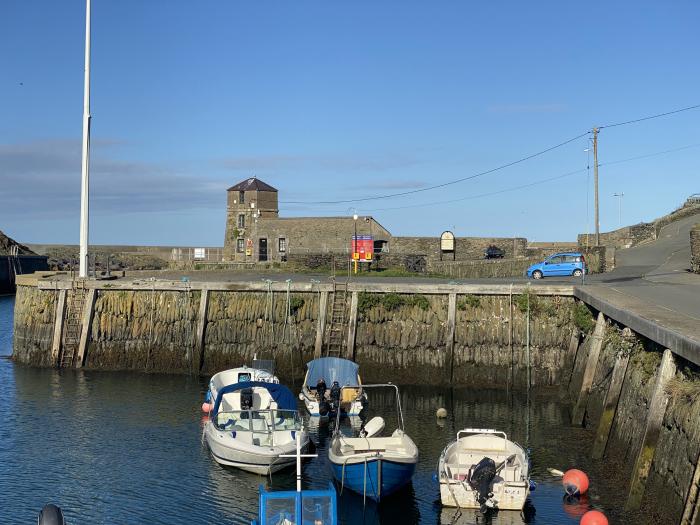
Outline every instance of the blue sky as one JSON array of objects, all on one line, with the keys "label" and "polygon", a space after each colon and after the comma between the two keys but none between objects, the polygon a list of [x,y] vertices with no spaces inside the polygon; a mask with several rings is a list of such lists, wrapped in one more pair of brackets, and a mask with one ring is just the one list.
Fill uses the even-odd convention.
[{"label": "blue sky", "polygon": [[[352,199],[417,189],[481,172],[560,143],[593,127],[700,104],[700,41],[697,36],[698,2],[421,2],[417,1],[289,2],[93,0],[91,242],[102,244],[222,245],[224,234],[225,188],[254,174],[279,189],[282,215],[371,214],[395,235],[436,235],[449,228],[459,235],[519,235],[534,240],[569,240],[592,227],[592,171],[587,175],[587,137],[525,163],[461,183],[408,196],[329,205],[312,204],[321,201]],[[0,229],[22,242],[76,243],[78,235],[84,24],[84,1],[14,0],[4,3],[0,26]],[[700,192],[700,109],[628,126],[605,129],[600,134],[600,163],[690,146],[681,151],[600,167],[601,227],[605,230],[618,227],[618,201],[611,194],[623,191],[622,223],[654,219],[679,205],[691,193]],[[580,170],[574,175],[516,190],[510,189]]]}]

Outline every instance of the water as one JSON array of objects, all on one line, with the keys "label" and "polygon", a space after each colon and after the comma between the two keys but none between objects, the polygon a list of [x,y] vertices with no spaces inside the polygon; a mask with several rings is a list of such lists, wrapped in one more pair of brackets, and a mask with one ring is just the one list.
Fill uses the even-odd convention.
[{"label": "water", "polygon": [[[201,442],[201,403],[207,381],[192,377],[122,373],[62,371],[26,368],[0,357],[0,523],[34,523],[41,506],[52,501],[63,508],[70,524],[205,524],[248,523],[257,513],[257,491],[260,484],[277,489],[292,489],[295,485],[293,472],[277,473],[272,480],[217,465]],[[453,513],[440,510],[438,485],[432,480],[439,454],[458,429],[467,426],[505,429],[517,442],[530,444],[533,465],[532,476],[538,483],[524,520],[518,513],[501,513],[488,521],[472,511],[464,513],[458,524],[490,523],[497,525],[528,523],[547,524],[574,524],[591,503],[608,513],[617,496],[597,485],[593,469],[590,499],[573,505],[563,505],[560,482],[547,474],[546,467],[565,469],[573,465],[585,469],[591,440],[590,432],[568,427],[568,411],[553,392],[534,395],[529,413],[522,393],[514,397],[499,392],[406,387],[401,389],[407,431],[421,450],[420,464],[411,486],[377,506],[371,502],[363,509],[362,498],[346,492],[339,499],[342,523],[448,523]],[[304,465],[304,487],[325,488],[330,478],[325,451],[330,437],[326,426],[312,431],[320,456]],[[11,355],[13,297],[0,297],[0,356]],[[447,407],[450,417],[441,425],[433,416],[439,406]],[[387,396],[376,395],[373,406],[388,401]]]}]

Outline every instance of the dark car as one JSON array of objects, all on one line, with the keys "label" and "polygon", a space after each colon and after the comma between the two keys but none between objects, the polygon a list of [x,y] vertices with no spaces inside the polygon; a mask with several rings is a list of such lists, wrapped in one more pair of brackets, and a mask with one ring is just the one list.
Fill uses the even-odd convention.
[{"label": "dark car", "polygon": [[490,245],[484,252],[484,259],[500,259],[505,257],[505,251],[501,249],[494,245]]}]

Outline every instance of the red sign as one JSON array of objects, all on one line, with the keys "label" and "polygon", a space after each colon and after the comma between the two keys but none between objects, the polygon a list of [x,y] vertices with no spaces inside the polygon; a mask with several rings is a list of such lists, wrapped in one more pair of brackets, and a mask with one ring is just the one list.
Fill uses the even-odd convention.
[{"label": "red sign", "polygon": [[355,236],[352,236],[351,245],[351,258],[360,262],[368,262],[372,261],[374,248],[373,236],[369,235],[359,235]]}]

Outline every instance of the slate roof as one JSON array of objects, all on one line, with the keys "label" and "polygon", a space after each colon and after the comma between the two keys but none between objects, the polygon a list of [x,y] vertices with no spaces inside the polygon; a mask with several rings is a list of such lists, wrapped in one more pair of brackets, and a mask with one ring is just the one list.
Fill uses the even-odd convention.
[{"label": "slate roof", "polygon": [[264,191],[277,192],[278,190],[266,183],[260,180],[255,177],[251,177],[232,186],[226,191]]}]

